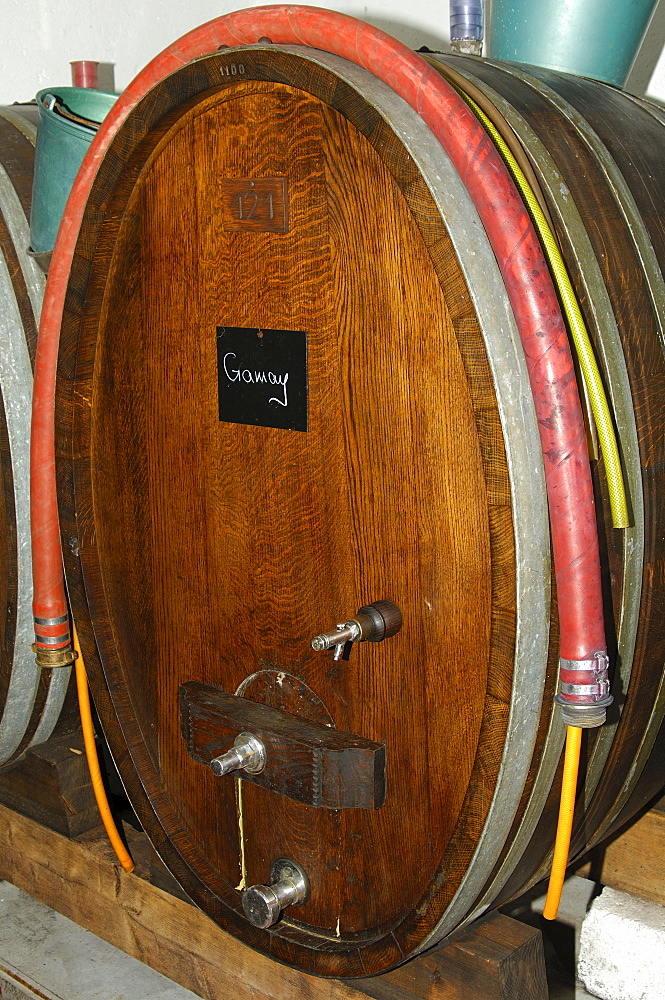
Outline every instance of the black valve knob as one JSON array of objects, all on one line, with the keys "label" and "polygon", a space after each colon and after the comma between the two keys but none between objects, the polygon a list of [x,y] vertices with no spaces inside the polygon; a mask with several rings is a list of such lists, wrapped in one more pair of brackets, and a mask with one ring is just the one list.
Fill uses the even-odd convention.
[{"label": "black valve knob", "polygon": [[355,617],[362,629],[362,640],[378,642],[395,635],[401,629],[403,621],[401,612],[398,606],[389,600],[380,600],[359,609]]}]

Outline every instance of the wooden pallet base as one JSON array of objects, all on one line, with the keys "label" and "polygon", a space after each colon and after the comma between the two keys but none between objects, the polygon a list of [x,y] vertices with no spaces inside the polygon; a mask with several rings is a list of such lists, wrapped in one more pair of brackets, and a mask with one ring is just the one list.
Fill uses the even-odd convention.
[{"label": "wooden pallet base", "polygon": [[447,948],[438,948],[385,975],[365,980],[341,981],[321,980],[281,965],[253,951],[221,930],[195,907],[147,881],[151,866],[151,850],[146,838],[130,828],[125,828],[138,871],[128,876],[115,861],[103,831],[95,830],[71,840],[0,804],[0,876],[122,950],[208,1000],[269,998],[273,1000],[366,1000],[367,995],[380,1000],[518,1000],[544,1000],[548,997],[541,932],[500,913],[474,925]]}]

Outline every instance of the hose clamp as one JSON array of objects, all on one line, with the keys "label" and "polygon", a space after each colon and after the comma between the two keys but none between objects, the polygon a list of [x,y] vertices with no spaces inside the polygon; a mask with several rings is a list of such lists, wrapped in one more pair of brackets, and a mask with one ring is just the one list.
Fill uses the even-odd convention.
[{"label": "hose clamp", "polygon": [[572,696],[592,696],[597,700],[601,700],[609,695],[609,687],[606,683],[588,684],[580,684],[560,683],[560,692],[565,695]]},{"label": "hose clamp", "polygon": [[[603,701],[610,696],[610,683],[608,674],[609,666],[609,657],[605,651],[597,651],[592,659],[578,660],[560,659],[559,666],[561,679],[560,694],[571,697],[592,697],[595,703]],[[585,683],[580,683],[582,673],[587,674],[591,673],[593,678],[584,677]]]},{"label": "hose clamp", "polygon": [[602,670],[608,670],[609,666],[609,657],[606,651],[602,650],[594,653],[593,658],[578,660],[560,658],[559,663],[560,669],[576,671],[579,670],[591,670],[595,672]]},{"label": "hose clamp", "polygon": [[69,614],[67,613],[60,616],[51,618],[46,618],[34,617],[34,621],[35,625],[51,627],[52,626],[68,624],[69,618]]},{"label": "hose clamp", "polygon": [[58,636],[50,636],[36,635],[36,640],[39,645],[48,646],[54,646],[68,644],[70,636],[68,631]]},{"label": "hose clamp", "polygon": [[609,658],[605,650],[595,652],[593,658],[581,660],[572,660],[561,658],[559,662],[560,680],[560,689],[554,700],[562,707],[565,724],[587,728],[597,727],[605,722],[606,709],[613,701],[610,691],[609,670]]}]

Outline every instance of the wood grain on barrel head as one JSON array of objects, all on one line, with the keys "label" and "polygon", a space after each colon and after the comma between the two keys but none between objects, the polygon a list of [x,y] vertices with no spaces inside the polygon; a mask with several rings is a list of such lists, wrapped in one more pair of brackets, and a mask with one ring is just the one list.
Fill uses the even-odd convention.
[{"label": "wood grain on barrel head", "polygon": [[[515,560],[509,477],[492,376],[473,303],[443,220],[421,174],[380,113],[333,73],[284,51],[244,54],[245,76],[219,86],[221,55],[190,65],[152,93],[123,126],[101,168],[86,213],[69,287],[59,370],[59,484],[70,586],[97,703],[123,779],[154,844],[193,899],[233,933],[281,960],[324,975],[367,975],[401,962],[430,933],[459,886],[476,848],[497,779],[508,721],[515,642]],[[386,746],[386,802],[377,810],[319,810],[229,776],[219,779],[190,757],[180,733],[178,690],[183,681],[199,681],[233,694],[249,676],[265,670],[297,676],[320,700],[338,728]],[[307,433],[218,420],[216,329],[220,327],[307,331],[309,417]],[[287,177],[289,232],[229,231],[219,222],[226,178]],[[303,865],[311,882],[311,898],[267,933],[253,928],[241,917],[239,888],[268,880],[270,861],[285,854]],[[403,630],[383,643],[359,643],[342,662],[310,648],[310,639],[376,599],[392,599],[403,613]]]}]

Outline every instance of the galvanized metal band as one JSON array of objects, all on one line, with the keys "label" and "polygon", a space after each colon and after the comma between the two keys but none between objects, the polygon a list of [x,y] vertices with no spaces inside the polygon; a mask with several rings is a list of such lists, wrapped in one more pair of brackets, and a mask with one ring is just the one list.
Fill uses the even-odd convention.
[{"label": "galvanized metal band", "polygon": [[68,643],[70,639],[69,632],[67,632],[58,636],[45,636],[35,635],[36,645],[48,645],[50,646]]},{"label": "galvanized metal band", "polygon": [[[593,314],[603,301],[597,346],[614,405],[621,442],[621,453],[627,475],[634,526],[623,531],[624,575],[619,607],[617,675],[623,691],[630,685],[639,622],[644,558],[645,512],[641,465],[631,390],[621,341],[607,295],[597,286],[587,289],[586,304]],[[497,64],[485,58],[482,64],[492,66],[524,83],[540,94],[559,110],[593,153],[624,219],[639,256],[662,337],[665,317],[665,280],[644,222],[625,179],[605,146],[583,116],[545,83],[526,73],[517,65]],[[641,774],[660,729],[665,713],[665,674],[663,674],[658,696],[641,741],[639,752],[620,792],[615,795],[614,804],[593,834],[589,847],[601,841],[629,798]],[[602,776],[612,745],[622,707],[619,703],[616,717],[599,732],[585,773],[584,802],[589,803]],[[566,212],[572,203],[571,194],[556,171],[547,190],[550,201],[559,202]],[[584,256],[583,281],[589,265],[596,271],[597,260],[590,246]],[[582,231],[578,230],[570,240],[579,248]],[[529,150],[533,155],[533,143],[529,142]]]},{"label": "galvanized metal band", "polygon": [[[31,745],[38,745],[44,742],[50,737],[59,718],[69,685],[72,663],[79,656],[70,648],[60,651],[60,657],[65,661],[65,652],[69,661],[52,664],[58,668],[51,675],[46,701],[39,724],[31,740]],[[57,651],[50,651],[52,657]]]},{"label": "galvanized metal band", "polygon": [[[476,210],[455,169],[425,124],[402,99],[362,69],[327,53],[310,51],[306,59],[333,69],[336,74],[354,87],[370,105],[376,108],[408,150],[425,181],[447,227],[457,254],[480,325],[494,386],[510,474],[512,515],[516,557],[516,598],[518,622],[509,721],[498,779],[480,839],[461,886],[441,919],[417,950],[423,951],[459,926],[502,853],[521,799],[537,735],[546,670],[549,633],[550,564],[549,529],[541,447],[525,361],[511,306],[492,250]],[[302,48],[292,49],[303,58]]]},{"label": "galvanized metal band", "polygon": [[[16,616],[10,679],[0,718],[0,766],[10,760],[20,744],[31,721],[40,675],[29,652],[33,628],[32,619],[32,588],[29,501],[29,460],[30,416],[32,393],[32,371],[24,327],[11,275],[4,255],[0,253],[0,387],[10,451],[16,538]],[[21,227],[27,235],[27,222],[10,179],[0,166],[0,210],[13,236]],[[17,219],[22,216],[22,225]]]},{"label": "galvanized metal band", "polygon": [[68,613],[63,615],[55,618],[44,618],[34,617],[34,624],[41,626],[53,626],[66,624],[69,619]]},{"label": "galvanized metal band", "polygon": [[26,217],[11,179],[4,168],[0,167],[0,194],[3,216],[13,242],[30,302],[36,325],[39,325],[46,278],[39,266],[28,252],[30,241],[29,221]]},{"label": "galvanized metal band", "polygon": [[[479,88],[504,116],[527,149],[560,230],[574,248],[579,270],[577,277],[585,296],[585,308],[599,334],[595,342],[599,363],[611,397],[621,443],[620,447],[635,524],[621,532],[624,570],[619,601],[620,615],[617,627],[618,654],[615,668],[617,681],[624,691],[629,686],[639,619],[644,543],[644,510],[642,477],[631,389],[620,335],[601,269],[575,201],[547,147],[513,105],[493,88],[501,85],[501,77],[496,76],[492,85],[476,76],[476,67],[468,60],[455,59],[454,68]],[[518,830],[512,832],[499,871],[486,890],[475,915],[479,916],[501,890],[531,840],[546,803],[560,758],[568,712],[552,714],[546,741],[546,749],[538,768],[531,796]],[[570,119],[607,170],[607,153],[584,119],[556,93],[514,65],[498,64],[484,57],[483,68],[490,66],[538,91]],[[589,803],[601,777],[612,744],[621,706],[616,715],[598,732],[585,775],[583,794],[585,806]],[[635,217],[631,231],[644,230],[643,221]],[[452,62],[449,56],[438,56],[446,63]],[[596,833],[593,840],[603,839]]]},{"label": "galvanized metal band", "polygon": [[0,109],[0,117],[7,121],[11,124],[20,132],[34,145],[36,144],[37,127],[34,123],[22,115],[18,109],[10,107],[4,106]]},{"label": "galvanized metal band", "polygon": [[[17,536],[17,608],[11,676],[0,721],[0,766],[11,759],[34,718],[36,694],[42,675],[30,652],[30,642],[33,634],[31,552],[29,513],[29,453],[32,371],[22,318],[13,285],[4,256],[0,255],[0,384],[9,434]],[[36,323],[38,324],[46,277],[29,254],[29,225],[11,178],[4,169],[0,167],[0,209],[14,245]],[[61,712],[68,686],[72,659],[71,653],[68,661],[51,664],[67,668],[54,673],[49,682],[45,703],[41,709],[37,726],[24,748],[41,743],[49,738]],[[12,125],[34,145],[36,138],[36,125],[12,109],[2,108],[0,116]],[[62,651],[44,650],[43,655],[62,661],[66,658]]]}]

